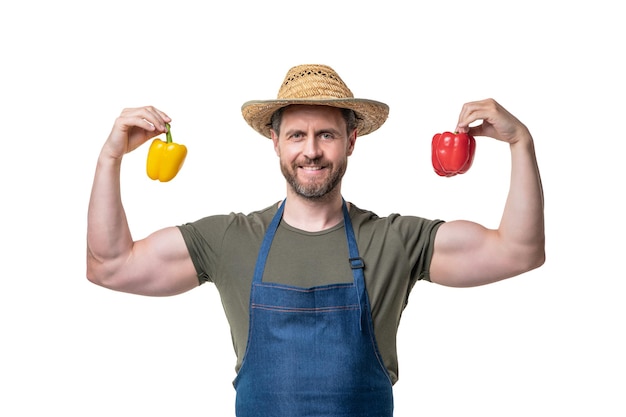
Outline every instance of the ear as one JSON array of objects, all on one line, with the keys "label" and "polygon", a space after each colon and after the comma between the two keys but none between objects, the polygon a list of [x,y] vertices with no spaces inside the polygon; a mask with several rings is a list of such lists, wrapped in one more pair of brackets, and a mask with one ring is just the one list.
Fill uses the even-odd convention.
[{"label": "ear", "polygon": [[348,140],[348,144],[347,155],[350,156],[353,152],[354,150],[357,137],[357,130],[355,129],[349,137]]},{"label": "ear", "polygon": [[280,157],[280,152],[278,144],[279,143],[278,139],[278,135],[276,133],[273,129],[270,129],[271,139],[273,142],[276,155]]}]

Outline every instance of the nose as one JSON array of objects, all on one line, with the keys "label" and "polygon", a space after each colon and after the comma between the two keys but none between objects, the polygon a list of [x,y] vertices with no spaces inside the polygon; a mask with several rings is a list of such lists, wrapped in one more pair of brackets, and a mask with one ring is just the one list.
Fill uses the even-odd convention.
[{"label": "nose", "polygon": [[322,150],[315,135],[308,135],[304,143],[303,154],[307,158],[312,160],[320,158],[322,154]]}]

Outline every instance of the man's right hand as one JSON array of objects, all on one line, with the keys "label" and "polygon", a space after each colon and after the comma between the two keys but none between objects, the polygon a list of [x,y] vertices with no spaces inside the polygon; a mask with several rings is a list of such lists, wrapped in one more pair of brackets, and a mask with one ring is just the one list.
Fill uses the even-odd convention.
[{"label": "man's right hand", "polygon": [[113,128],[102,150],[103,154],[113,159],[121,159],[123,155],[132,151],[150,139],[165,132],[166,128],[165,124],[171,122],[171,118],[167,114],[152,106],[146,106],[144,107],[124,109],[120,115],[115,121]]}]

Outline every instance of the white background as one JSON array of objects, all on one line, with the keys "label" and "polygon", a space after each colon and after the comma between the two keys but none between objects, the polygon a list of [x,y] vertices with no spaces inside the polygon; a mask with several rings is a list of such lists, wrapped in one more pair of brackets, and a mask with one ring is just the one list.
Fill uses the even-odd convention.
[{"label": "white background", "polygon": [[4,2],[0,10],[1,219],[0,286],[0,416],[234,416],[234,354],[217,292],[212,284],[172,298],[150,298],[117,293],[90,284],[85,277],[86,211],[96,159],[116,117],[123,108],[153,104],[171,115],[174,140],[187,145],[190,153],[180,174],[170,183],[151,182],[144,173],[146,146],[127,156],[123,165],[123,197],[134,237],[140,238],[157,229],[213,214],[260,209],[282,198],[285,188],[270,142],[251,130],[240,116],[243,101],[273,98],[289,67],[307,62],[332,65],[357,96],[387,102],[392,110],[387,123],[377,132],[359,140],[344,182],[344,197],[383,216],[395,212],[449,220],[463,218],[497,226],[508,188],[509,150],[503,143],[479,137],[474,167],[464,175],[445,179],[434,174],[429,160],[432,134],[454,128],[463,102],[493,97],[529,126],[535,140],[546,196],[547,262],[542,268],[507,281],[474,289],[449,289],[422,282],[415,287],[399,333],[400,380],[395,387],[396,416],[626,416],[624,266],[624,73],[624,21],[617,2],[495,1],[384,2],[367,0],[298,2],[276,1],[202,2],[126,1],[90,2],[62,1]]}]

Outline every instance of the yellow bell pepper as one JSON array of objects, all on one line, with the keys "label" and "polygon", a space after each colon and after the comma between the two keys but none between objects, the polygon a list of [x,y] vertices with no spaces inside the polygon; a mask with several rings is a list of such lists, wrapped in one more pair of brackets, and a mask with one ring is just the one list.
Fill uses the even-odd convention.
[{"label": "yellow bell pepper", "polygon": [[187,154],[187,149],[185,145],[179,144],[173,142],[169,124],[166,124],[166,143],[159,139],[154,139],[149,149],[147,160],[147,175],[153,180],[158,180],[162,182],[167,182],[174,178],[180,170],[183,164]]}]

